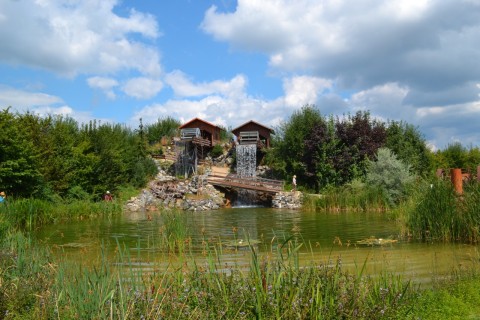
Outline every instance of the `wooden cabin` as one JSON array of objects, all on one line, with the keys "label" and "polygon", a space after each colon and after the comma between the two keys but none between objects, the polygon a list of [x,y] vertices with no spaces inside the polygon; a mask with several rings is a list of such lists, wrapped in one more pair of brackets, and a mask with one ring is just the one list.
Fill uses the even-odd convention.
[{"label": "wooden cabin", "polygon": [[274,134],[274,130],[268,127],[251,120],[247,122],[232,130],[232,132],[237,138],[238,143],[242,144],[247,143],[256,143],[263,147],[269,148],[270,144],[271,134]]},{"label": "wooden cabin", "polygon": [[190,139],[196,144],[201,144],[207,146],[213,146],[220,142],[220,134],[223,129],[211,123],[204,120],[197,118],[195,118],[178,127],[181,131],[181,139],[185,140]]}]

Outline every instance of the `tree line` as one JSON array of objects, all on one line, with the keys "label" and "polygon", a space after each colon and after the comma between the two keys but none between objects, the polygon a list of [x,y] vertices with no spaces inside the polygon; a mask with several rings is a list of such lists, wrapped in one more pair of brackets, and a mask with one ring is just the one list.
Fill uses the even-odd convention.
[{"label": "tree line", "polygon": [[480,164],[480,152],[478,147],[465,148],[459,143],[450,144],[445,150],[432,151],[428,147],[425,139],[417,127],[402,121],[383,121],[372,118],[368,111],[359,111],[354,114],[348,114],[341,117],[323,116],[315,105],[307,105],[291,115],[289,119],[278,126],[272,144],[273,148],[267,154],[266,161],[275,171],[278,176],[285,178],[296,175],[298,182],[308,189],[318,191],[325,188],[342,186],[356,180],[366,181],[368,171],[372,166],[372,162],[377,160],[378,150],[382,148],[391,151],[390,155],[407,166],[408,170],[412,176],[423,178],[431,177],[436,168],[451,168],[455,167],[473,170]]},{"label": "tree line", "polygon": [[[70,117],[50,115],[43,117],[30,113],[12,113],[8,107],[0,112],[0,190],[16,196],[45,198],[58,196],[63,198],[88,197],[98,200],[103,192],[123,186],[143,187],[158,170],[149,155],[162,153],[162,138],[170,139],[178,135],[180,121],[171,117],[161,118],[151,124],[143,125],[141,118],[138,129],[132,129],[124,125],[91,121],[86,124],[80,124]],[[383,121],[372,118],[368,110],[342,116],[324,116],[315,105],[307,105],[292,114],[287,120],[275,128],[275,134],[272,139],[272,148],[267,152],[264,162],[272,168],[277,178],[288,180],[295,174],[302,188],[314,191],[343,186],[357,180],[366,182],[368,173],[374,166],[378,172],[379,164],[373,165],[378,159],[379,149],[389,149],[382,153],[381,159],[392,167],[401,168],[399,161],[412,176],[426,178],[431,177],[437,168],[461,168],[475,172],[480,162],[480,148],[471,146],[467,148],[457,142],[450,145],[444,150],[431,151],[418,128],[403,121]]]},{"label": "tree line", "polygon": [[8,108],[0,112],[0,188],[11,196],[44,198],[49,199],[57,197],[66,198],[85,198],[98,199],[107,190],[114,190],[122,186],[142,187],[157,171],[156,165],[147,154],[148,140],[141,122],[139,129],[133,130],[123,125],[92,121],[87,124],[80,124],[70,117],[50,115],[43,117],[27,112],[23,114],[13,113]]}]

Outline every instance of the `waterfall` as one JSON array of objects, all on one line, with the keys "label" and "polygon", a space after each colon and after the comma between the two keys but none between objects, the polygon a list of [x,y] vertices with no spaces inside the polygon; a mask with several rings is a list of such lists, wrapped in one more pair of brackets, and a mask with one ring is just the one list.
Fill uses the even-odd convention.
[{"label": "waterfall", "polygon": [[234,207],[257,207],[259,206],[259,202],[257,198],[257,194],[255,191],[243,189],[238,189],[237,192],[237,197],[233,204]]},{"label": "waterfall", "polygon": [[257,147],[256,144],[248,144],[242,145],[240,144],[236,146],[236,149],[237,175],[241,177],[256,177],[256,151]]}]

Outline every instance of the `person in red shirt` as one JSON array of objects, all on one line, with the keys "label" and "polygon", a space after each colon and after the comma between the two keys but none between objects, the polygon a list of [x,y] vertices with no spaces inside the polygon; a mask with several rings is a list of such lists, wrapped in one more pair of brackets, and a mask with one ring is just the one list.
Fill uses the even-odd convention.
[{"label": "person in red shirt", "polygon": [[107,201],[112,201],[113,199],[112,194],[111,196],[110,191],[107,191],[105,195],[104,196],[104,200]]}]

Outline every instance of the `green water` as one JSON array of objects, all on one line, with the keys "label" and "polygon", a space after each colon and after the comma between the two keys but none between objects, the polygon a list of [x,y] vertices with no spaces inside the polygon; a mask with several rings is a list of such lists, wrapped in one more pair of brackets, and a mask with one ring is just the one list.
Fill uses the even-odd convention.
[{"label": "green water", "polygon": [[[477,266],[478,257],[477,246],[456,244],[431,244],[408,240],[399,239],[399,226],[393,221],[387,219],[384,214],[374,213],[349,213],[345,212],[333,214],[263,208],[232,208],[207,212],[184,212],[189,230],[189,253],[200,260],[204,257],[202,241],[229,243],[245,242],[249,239],[258,244],[254,246],[258,252],[266,254],[272,251],[272,244],[278,243],[285,239],[291,239],[303,244],[300,253],[300,262],[306,265],[311,262],[326,263],[340,259],[345,267],[358,270],[366,260],[367,264],[366,272],[373,274],[386,270],[395,272],[417,280],[428,282],[435,276],[443,275],[452,271]],[[161,264],[172,263],[172,258],[158,245],[164,228],[162,213],[152,213],[138,212],[124,214],[116,217],[52,225],[36,231],[36,238],[51,248],[55,255],[63,259],[72,260],[87,264],[99,260],[102,255],[114,260],[120,246],[129,252],[128,265],[149,270]],[[250,251],[246,248],[225,248],[220,254],[224,264],[248,265]],[[367,246],[356,243],[370,237],[399,240],[397,242],[381,246]]]}]

